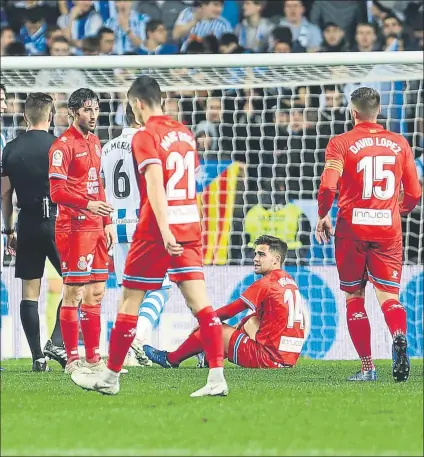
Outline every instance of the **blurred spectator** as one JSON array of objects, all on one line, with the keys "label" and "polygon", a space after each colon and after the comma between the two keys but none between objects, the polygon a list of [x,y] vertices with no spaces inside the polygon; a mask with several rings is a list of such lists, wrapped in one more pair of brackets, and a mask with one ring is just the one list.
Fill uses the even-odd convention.
[{"label": "blurred spectator", "polygon": [[326,27],[328,23],[332,23],[339,27],[340,30],[343,30],[348,40],[353,40],[357,24],[367,20],[365,2],[358,0],[318,0],[313,3],[310,16],[310,21],[318,26],[322,29]]},{"label": "blurred spectator", "polygon": [[186,48],[185,53],[188,54],[203,54],[205,53],[205,49],[204,44],[200,41],[194,40],[188,42]]},{"label": "blurred spectator", "polygon": [[147,55],[160,54],[165,55],[174,54],[178,53],[178,49],[176,45],[172,43],[168,43],[168,32],[163,22],[158,20],[151,20],[147,23],[146,30],[146,35],[147,37],[144,43],[140,45],[139,49],[137,51],[138,54],[143,55]]},{"label": "blurred spectator", "polygon": [[402,42],[402,49],[400,49],[399,43],[396,50],[417,50],[417,44],[413,37],[409,34],[405,33],[404,26],[402,22],[396,15],[392,14],[388,14],[383,20],[382,31],[383,37],[383,41],[384,49],[386,49],[388,45],[387,42],[387,37],[391,36],[397,38],[399,42]]},{"label": "blurred spectator", "polygon": [[322,34],[320,28],[309,22],[305,16],[304,17],[305,8],[301,0],[286,0],[284,3],[284,15],[286,16],[277,23],[281,26],[285,26],[291,29],[293,36],[293,41],[301,46],[309,52],[318,52],[322,42]]},{"label": "blurred spectator", "polygon": [[232,33],[227,33],[221,36],[219,43],[219,53],[224,54],[228,54],[243,53],[247,51],[243,47],[239,45],[238,39],[236,35]]},{"label": "blurred spectator", "polygon": [[265,3],[260,0],[247,0],[243,2],[243,19],[241,23],[236,26],[235,32],[239,39],[240,46],[250,49],[255,52],[266,52],[268,45],[271,32],[274,26],[268,18],[262,18],[262,11]]},{"label": "blurred spectator", "polygon": [[417,47],[420,51],[424,49],[424,27],[422,18],[419,17],[414,20],[412,24],[413,36],[416,41],[417,45]]},{"label": "blurred spectator", "polygon": [[288,53],[292,52],[292,46],[293,46],[291,29],[287,27],[277,27],[271,32],[270,47],[269,51],[276,53]]},{"label": "blurred spectator", "polygon": [[5,6],[9,27],[10,25],[15,32],[18,33],[24,24],[28,12],[35,9],[40,11],[40,14],[46,24],[51,25],[55,24],[58,16],[57,6],[56,2],[40,1],[39,0],[11,1],[6,2],[2,0],[1,4]]},{"label": "blurred spectator", "polygon": [[59,27],[57,25],[48,26],[45,32],[46,48],[46,55],[50,55],[50,51],[52,42],[53,39],[60,36],[60,37],[64,37],[63,30]]},{"label": "blurred spectator", "polygon": [[322,52],[344,52],[349,51],[349,44],[345,38],[345,34],[343,30],[336,24],[332,22],[328,22],[323,30],[323,34],[324,40],[320,50]]},{"label": "blurred spectator", "polygon": [[138,2],[138,11],[148,16],[153,20],[161,21],[165,26],[169,36],[171,36],[173,28],[178,16],[187,6],[184,1],[176,0],[169,0],[163,1],[159,0],[146,0]]},{"label": "blurred spectator", "polygon": [[370,24],[366,23],[362,23],[357,25],[355,39],[355,43],[351,50],[355,52],[366,52],[375,51],[378,49],[377,44],[377,37],[374,26]]},{"label": "blurred spectator", "polygon": [[102,25],[103,21],[101,16],[94,8],[92,0],[79,0],[72,8],[67,15],[61,15],[58,19],[57,24],[63,29],[65,37],[68,39],[73,47],[77,48],[75,51],[79,52],[81,45],[81,40],[86,37],[97,35],[98,31]]},{"label": "blurred spectator", "polygon": [[219,52],[219,42],[216,36],[211,34],[206,36],[202,39],[203,44],[205,48],[205,53],[210,54],[218,54]]},{"label": "blurred spectator", "polygon": [[179,97],[167,97],[165,100],[164,107],[164,111],[165,115],[166,115],[177,121],[181,122],[180,110],[179,105]]},{"label": "blurred spectator", "polygon": [[290,265],[305,264],[308,254],[310,244],[311,224],[301,208],[294,203],[287,201],[285,193],[284,179],[275,179],[274,186],[268,185],[258,192],[258,203],[250,208],[245,217],[244,222],[244,230],[247,236],[248,248],[245,252],[247,258],[252,260],[254,255],[254,242],[261,234],[266,233],[284,240],[287,243],[288,249],[285,265]]},{"label": "blurred spectator", "polygon": [[22,42],[18,41],[15,41],[10,43],[6,46],[5,51],[5,56],[27,56],[27,52],[25,46]]},{"label": "blurred spectator", "polygon": [[[111,17],[116,17],[116,1],[103,0],[93,1],[93,5],[95,9],[100,15],[104,23],[106,21]],[[61,15],[65,15],[69,14],[70,10],[80,1],[78,0],[58,0],[58,7]]]},{"label": "blurred spectator", "polygon": [[104,24],[113,31],[115,35],[115,39],[114,54],[124,54],[128,52],[137,52],[140,46],[146,38],[146,25],[150,18],[146,15],[144,15],[133,9],[133,0],[120,0],[116,5],[117,14],[116,17],[112,17]]},{"label": "blurred spectator", "polygon": [[54,135],[58,137],[62,134],[67,130],[69,126],[68,112],[67,103],[61,103],[57,105],[56,104],[54,117],[53,121],[54,123]]},{"label": "blurred spectator", "polygon": [[70,47],[69,42],[65,37],[61,36],[58,37],[53,39],[51,43],[50,51],[50,55],[53,56],[69,56],[70,54]]},{"label": "blurred spectator", "polygon": [[24,42],[28,55],[40,55],[45,54],[47,48],[45,34],[47,26],[43,18],[41,9],[37,7],[29,9],[24,12],[25,16],[24,25],[20,31],[20,39]]},{"label": "blurred spectator", "polygon": [[232,28],[229,22],[221,16],[223,8],[223,0],[200,0],[200,6],[196,7],[190,7],[183,10],[178,17],[173,30],[173,39],[179,42],[183,40],[181,51],[185,51],[189,41],[193,36],[202,38],[212,33],[218,39],[225,33],[232,32]]},{"label": "blurred spectator", "polygon": [[7,46],[15,41],[15,35],[11,27],[6,26],[1,28],[0,37],[0,55],[6,55],[5,51]]},{"label": "blurred spectator", "polygon": [[383,6],[382,1],[372,0],[371,2],[367,2],[367,16],[368,22],[373,24],[374,26],[379,28],[382,26],[383,20],[387,15],[391,13],[390,8]]},{"label": "blurred spectator", "polygon": [[99,28],[98,35],[97,35],[99,43],[99,51],[100,55],[108,55],[112,54],[115,42],[115,35],[112,29],[105,27]]},{"label": "blurred spectator", "polygon": [[81,44],[82,54],[86,56],[90,56],[99,55],[99,42],[98,38],[93,36],[94,37],[87,37],[82,40]]}]

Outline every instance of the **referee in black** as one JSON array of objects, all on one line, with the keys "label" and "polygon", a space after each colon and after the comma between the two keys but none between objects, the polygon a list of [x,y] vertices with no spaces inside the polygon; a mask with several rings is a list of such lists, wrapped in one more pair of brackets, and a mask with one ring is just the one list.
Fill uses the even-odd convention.
[{"label": "referee in black", "polygon": [[[34,93],[27,96],[24,114],[29,129],[5,146],[3,153],[2,166],[2,208],[4,223],[3,233],[7,235],[7,248],[12,252],[16,249],[15,277],[22,279],[22,300],[20,304],[20,313],[22,325],[31,350],[33,362],[32,371],[49,371],[46,356],[57,361],[64,367],[67,360],[60,328],[59,312],[61,301],[59,305],[54,330],[43,351],[40,342],[40,328],[38,304],[46,256],[60,275],[61,274],[60,261],[55,244],[55,223],[58,207],[50,201],[48,171],[49,165],[48,154],[55,137],[48,132],[53,116],[53,98],[46,93]],[[13,191],[16,193],[19,212],[16,235],[14,228],[12,199]]]}]

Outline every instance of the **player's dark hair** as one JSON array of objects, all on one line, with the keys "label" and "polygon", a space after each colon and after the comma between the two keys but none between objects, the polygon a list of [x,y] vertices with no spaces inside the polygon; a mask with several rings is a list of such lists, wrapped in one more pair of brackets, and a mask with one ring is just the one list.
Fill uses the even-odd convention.
[{"label": "player's dark hair", "polygon": [[125,114],[127,124],[130,126],[134,124],[136,120],[135,121],[135,116],[130,104],[131,103],[127,103],[126,105],[126,109]]},{"label": "player's dark hair", "polygon": [[281,259],[281,265],[284,263],[288,249],[287,245],[284,241],[279,238],[273,236],[267,235],[262,235],[256,239],[254,245],[256,246],[261,245],[265,245],[269,246],[270,250],[275,253],[280,255]]},{"label": "player's dark hair", "polygon": [[147,75],[143,75],[136,78],[132,84],[128,92],[128,98],[134,99],[136,98],[144,102],[151,108],[155,106],[161,106],[161,91],[160,87],[158,83],[155,79]]},{"label": "player's dark hair", "polygon": [[3,90],[5,94],[7,93],[6,88],[6,86],[4,84],[0,83],[0,90]]},{"label": "player's dark hair", "polygon": [[45,93],[37,92],[39,93],[30,93],[25,101],[25,105],[24,109],[25,117],[31,125],[35,125],[48,121],[53,109],[53,98],[49,95]]},{"label": "player's dark hair", "polygon": [[163,21],[159,20],[155,20],[153,19],[148,22],[146,26],[146,34],[148,37],[148,33],[155,32],[160,25],[164,25]]},{"label": "player's dark hair", "polygon": [[353,92],[351,96],[351,103],[354,108],[360,113],[362,120],[372,119],[377,117],[379,111],[380,105],[380,94],[375,89],[367,87],[360,87]]},{"label": "player's dark hair", "polygon": [[90,89],[86,88],[80,88],[72,93],[69,98],[68,103],[68,110],[76,111],[83,107],[86,101],[97,101],[99,104],[99,97],[95,92]]},{"label": "player's dark hair", "polygon": [[100,28],[97,34],[99,41],[103,38],[103,35],[108,34],[114,34],[114,31],[111,29],[107,27],[103,27],[101,28]]}]

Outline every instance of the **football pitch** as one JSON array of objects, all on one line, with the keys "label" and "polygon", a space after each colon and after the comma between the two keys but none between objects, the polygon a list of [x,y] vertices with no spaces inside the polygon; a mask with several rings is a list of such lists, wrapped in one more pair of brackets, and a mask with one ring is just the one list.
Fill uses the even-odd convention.
[{"label": "football pitch", "polygon": [[395,384],[391,377],[391,361],[376,361],[379,379],[376,383],[349,383],[344,380],[358,368],[358,362],[330,362],[302,360],[294,370],[247,370],[228,365],[226,374],[231,394],[226,398],[189,398],[190,393],[203,385],[207,372],[188,363],[178,370],[130,367],[128,375],[121,376],[121,391],[118,396],[108,397],[78,389],[56,363],[50,362],[52,373],[31,373],[29,360],[6,361],[1,364],[5,369],[1,375],[1,455],[28,456],[230,456],[294,456],[365,455],[370,456],[423,455],[423,359],[412,361],[412,375],[407,383]]}]

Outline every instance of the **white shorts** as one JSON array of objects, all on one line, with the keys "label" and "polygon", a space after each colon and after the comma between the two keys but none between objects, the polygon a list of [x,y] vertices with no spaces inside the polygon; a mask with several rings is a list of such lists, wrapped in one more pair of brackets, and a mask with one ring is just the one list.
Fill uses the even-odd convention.
[{"label": "white shorts", "polygon": [[[114,268],[117,280],[118,285],[122,285],[123,278],[123,274],[125,266],[126,259],[130,248],[131,243],[116,243],[113,247],[113,256]],[[168,274],[166,274],[163,281],[162,285],[162,289],[167,289],[171,288],[171,283],[169,279]]]}]

